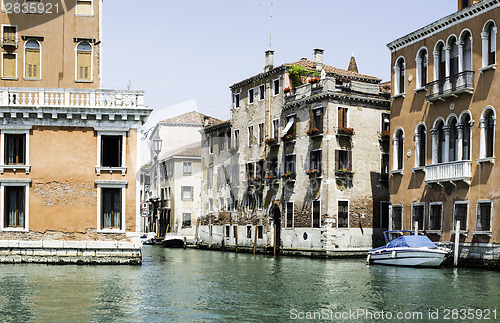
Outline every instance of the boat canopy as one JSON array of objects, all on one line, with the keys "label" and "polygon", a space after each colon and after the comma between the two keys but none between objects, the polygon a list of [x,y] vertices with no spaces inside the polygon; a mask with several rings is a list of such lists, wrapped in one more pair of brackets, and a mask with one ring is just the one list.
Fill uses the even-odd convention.
[{"label": "boat canopy", "polygon": [[409,235],[405,236],[402,236],[395,239],[390,242],[387,246],[387,248],[404,247],[416,248],[421,247],[433,248],[437,248],[437,247],[427,236],[419,235]]}]

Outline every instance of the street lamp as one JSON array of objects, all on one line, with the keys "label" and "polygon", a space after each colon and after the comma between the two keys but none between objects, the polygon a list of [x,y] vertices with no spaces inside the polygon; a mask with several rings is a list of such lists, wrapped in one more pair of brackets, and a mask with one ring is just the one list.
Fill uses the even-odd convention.
[{"label": "street lamp", "polygon": [[[158,131],[152,140],[153,145],[153,149],[156,157],[156,164],[155,162],[156,169],[155,176],[156,188],[156,192],[158,199],[161,195],[161,186],[160,188],[161,183],[159,174],[160,174],[159,166],[158,161],[158,156],[161,150],[162,146],[162,140],[159,134],[159,129]],[[158,215],[156,219],[156,236],[159,237],[160,235],[160,229],[159,227],[160,223],[159,219],[160,215],[160,213],[158,210]]]},{"label": "street lamp", "polygon": [[152,141],[153,141],[153,149],[156,155],[158,155],[160,153],[162,146],[162,141],[161,136],[160,138],[158,131],[155,136]]}]

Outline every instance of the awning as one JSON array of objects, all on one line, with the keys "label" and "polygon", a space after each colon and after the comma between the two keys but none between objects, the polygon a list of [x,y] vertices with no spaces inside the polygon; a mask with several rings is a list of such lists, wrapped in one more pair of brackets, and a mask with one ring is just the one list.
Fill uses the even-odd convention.
[{"label": "awning", "polygon": [[283,135],[286,135],[287,133],[291,128],[294,122],[294,118],[292,115],[288,121],[283,131]]}]

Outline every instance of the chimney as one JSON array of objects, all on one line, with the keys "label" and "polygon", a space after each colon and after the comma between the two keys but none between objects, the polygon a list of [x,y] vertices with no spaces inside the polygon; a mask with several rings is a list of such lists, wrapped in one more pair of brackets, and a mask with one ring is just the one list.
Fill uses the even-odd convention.
[{"label": "chimney", "polygon": [[315,51],[314,52],[315,68],[316,70],[321,71],[323,68],[323,56],[324,50],[322,49],[317,48],[313,50]]},{"label": "chimney", "polygon": [[210,124],[210,122],[209,124],[210,120],[208,116],[204,116],[203,119],[203,121],[204,127],[208,127]]},{"label": "chimney", "polygon": [[266,60],[266,64],[264,70],[266,72],[270,71],[274,66],[273,67],[273,63],[274,51],[270,49],[268,49],[265,53]]}]

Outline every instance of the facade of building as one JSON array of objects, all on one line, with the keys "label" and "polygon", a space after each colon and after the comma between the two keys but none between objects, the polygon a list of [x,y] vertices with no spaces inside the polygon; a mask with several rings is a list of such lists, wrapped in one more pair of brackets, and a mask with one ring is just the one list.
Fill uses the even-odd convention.
[{"label": "facade of building", "polygon": [[100,89],[101,1],[76,1],[76,7],[50,20],[44,13],[36,14],[8,13],[7,2],[3,1],[3,9],[0,15],[2,25],[2,74],[0,82],[0,251],[3,261],[140,263],[141,257],[139,238],[140,230],[140,209],[139,158],[140,128],[152,110],[144,106],[144,91],[121,91]]},{"label": "facade of building", "polygon": [[[201,136],[200,132],[204,126],[221,121],[195,111],[191,111],[175,117],[160,121],[153,129],[150,135],[151,140],[156,137],[161,138],[162,142],[161,149],[157,156],[151,147],[152,160],[150,164],[150,192],[146,201],[150,203],[150,212],[148,220],[149,227],[147,231],[156,232],[158,238],[163,238],[167,232],[173,232],[184,235],[190,239],[194,236],[194,227],[199,216],[201,172],[201,154],[200,150]],[[188,226],[188,214],[191,214],[191,221]]]},{"label": "facade of building", "polygon": [[496,70],[498,59],[497,51],[498,37],[497,27],[500,22],[500,0],[485,0],[481,1],[458,1],[458,11],[388,44],[391,51],[393,86],[391,106],[391,126],[392,130],[390,191],[391,197],[391,229],[417,229],[430,236],[432,240],[446,244],[454,240],[457,233],[460,240],[460,257],[470,263],[499,262],[500,223],[498,212],[500,205],[498,200],[499,166],[494,160],[500,144],[496,127],[496,111],[500,104],[500,79]]},{"label": "facade of building", "polygon": [[[267,51],[264,72],[232,85],[233,106],[231,123],[205,128],[206,143],[202,152],[206,196],[202,195],[203,213],[209,215],[202,220],[200,238],[206,246],[255,249],[286,253],[313,254],[325,256],[361,254],[374,245],[375,231],[387,224],[388,214],[387,169],[388,145],[381,133],[388,134],[389,100],[380,87],[380,79],[359,73],[353,56],[347,71],[323,64],[323,50],[316,49],[314,61],[303,59],[292,64],[273,67],[273,51]],[[226,148],[231,141],[231,149]],[[218,179],[215,187],[214,178]]]}]

